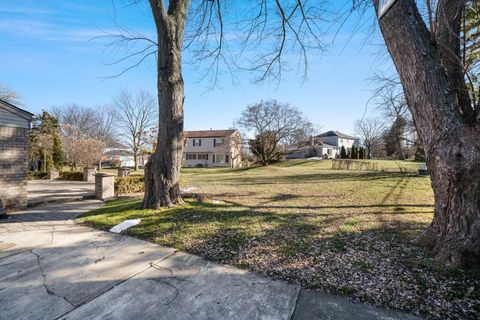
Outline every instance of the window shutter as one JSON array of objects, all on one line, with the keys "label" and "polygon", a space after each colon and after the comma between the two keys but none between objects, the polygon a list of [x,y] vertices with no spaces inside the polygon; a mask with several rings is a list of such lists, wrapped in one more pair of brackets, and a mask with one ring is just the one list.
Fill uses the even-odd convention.
[{"label": "window shutter", "polygon": [[212,158],[212,162],[215,163],[215,156],[213,153]]},{"label": "window shutter", "polygon": [[193,139],[193,146],[196,146],[196,141],[197,140]]},{"label": "window shutter", "polygon": [[227,153],[225,156],[225,162],[228,163],[229,163],[229,156]]},{"label": "window shutter", "polygon": [[199,139],[199,146],[201,146],[201,141],[203,140]]},{"label": "window shutter", "polygon": [[216,147],[216,140],[214,137],[213,142],[213,146]]}]

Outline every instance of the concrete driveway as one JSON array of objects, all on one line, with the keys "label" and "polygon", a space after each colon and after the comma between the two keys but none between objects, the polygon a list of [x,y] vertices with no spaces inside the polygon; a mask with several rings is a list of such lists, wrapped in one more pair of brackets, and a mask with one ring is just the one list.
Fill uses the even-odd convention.
[{"label": "concrete driveway", "polygon": [[410,315],[376,308],[365,304],[355,304],[341,298],[305,291],[298,286],[265,277],[242,270],[209,262],[201,258],[137,239],[97,230],[74,223],[72,219],[79,214],[99,207],[102,203],[96,200],[86,200],[72,203],[54,203],[42,205],[12,214],[9,220],[0,220],[0,319],[216,319],[415,319]]},{"label": "concrete driveway", "polygon": [[95,188],[94,183],[89,182],[77,181],[49,180],[28,180],[27,191],[28,191],[27,200],[29,207],[37,205],[41,203],[55,202],[64,201],[62,202],[80,200],[87,198],[94,198],[95,192]]}]

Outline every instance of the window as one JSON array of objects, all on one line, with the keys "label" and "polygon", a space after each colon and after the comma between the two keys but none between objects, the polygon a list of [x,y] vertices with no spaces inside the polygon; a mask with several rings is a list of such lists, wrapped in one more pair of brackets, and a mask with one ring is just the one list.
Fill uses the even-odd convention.
[{"label": "window", "polygon": [[202,140],[200,139],[198,139],[198,146],[202,146],[201,145]]},{"label": "window", "polygon": [[227,155],[223,154],[216,154],[213,159],[215,160],[212,162],[221,163],[227,163],[229,158],[228,153]]},{"label": "window", "polygon": [[192,139],[193,143],[192,143],[195,148],[196,145],[196,140],[194,139]]},{"label": "window", "polygon": [[208,160],[208,154],[198,154],[197,157],[198,160]]},{"label": "window", "polygon": [[225,162],[228,163],[229,163],[229,156],[227,153],[225,156]]},{"label": "window", "polygon": [[192,153],[187,153],[186,156],[186,160],[195,160],[197,159],[197,155]]},{"label": "window", "polygon": [[222,138],[216,139],[217,138],[213,139],[213,145],[214,147],[218,147],[223,145],[224,141]]}]

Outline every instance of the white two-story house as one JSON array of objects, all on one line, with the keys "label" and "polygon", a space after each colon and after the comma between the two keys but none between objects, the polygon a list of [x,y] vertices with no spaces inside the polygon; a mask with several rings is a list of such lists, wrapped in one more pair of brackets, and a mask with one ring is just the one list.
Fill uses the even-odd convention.
[{"label": "white two-story house", "polygon": [[242,163],[242,151],[243,145],[241,137],[237,130],[205,130],[201,131],[184,131],[184,143],[183,166],[186,167],[240,167]]},{"label": "white two-story house", "polygon": [[[324,144],[336,147],[338,149],[333,151],[339,154],[342,146],[346,149],[347,153],[351,153],[352,146],[356,145],[358,138],[342,133],[338,131],[328,131],[316,136],[315,138],[319,140]],[[333,154],[332,157],[338,156],[337,154]]]},{"label": "white two-story house", "polygon": [[346,149],[347,153],[351,153],[352,146],[356,144],[358,139],[352,136],[336,131],[329,131],[310,138],[309,141],[305,141],[305,145],[297,150],[287,154],[287,159],[315,157],[322,157],[335,158],[340,156],[342,146]]}]

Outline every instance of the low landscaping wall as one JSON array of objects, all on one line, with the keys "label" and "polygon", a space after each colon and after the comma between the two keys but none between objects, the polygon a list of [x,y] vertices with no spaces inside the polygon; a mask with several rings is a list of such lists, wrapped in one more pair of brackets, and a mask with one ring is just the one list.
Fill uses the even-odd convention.
[{"label": "low landscaping wall", "polygon": [[348,170],[369,171],[378,171],[378,164],[374,162],[369,161],[349,160],[342,159],[342,160],[337,159],[333,159],[332,162],[332,168],[330,169],[337,170]]}]

